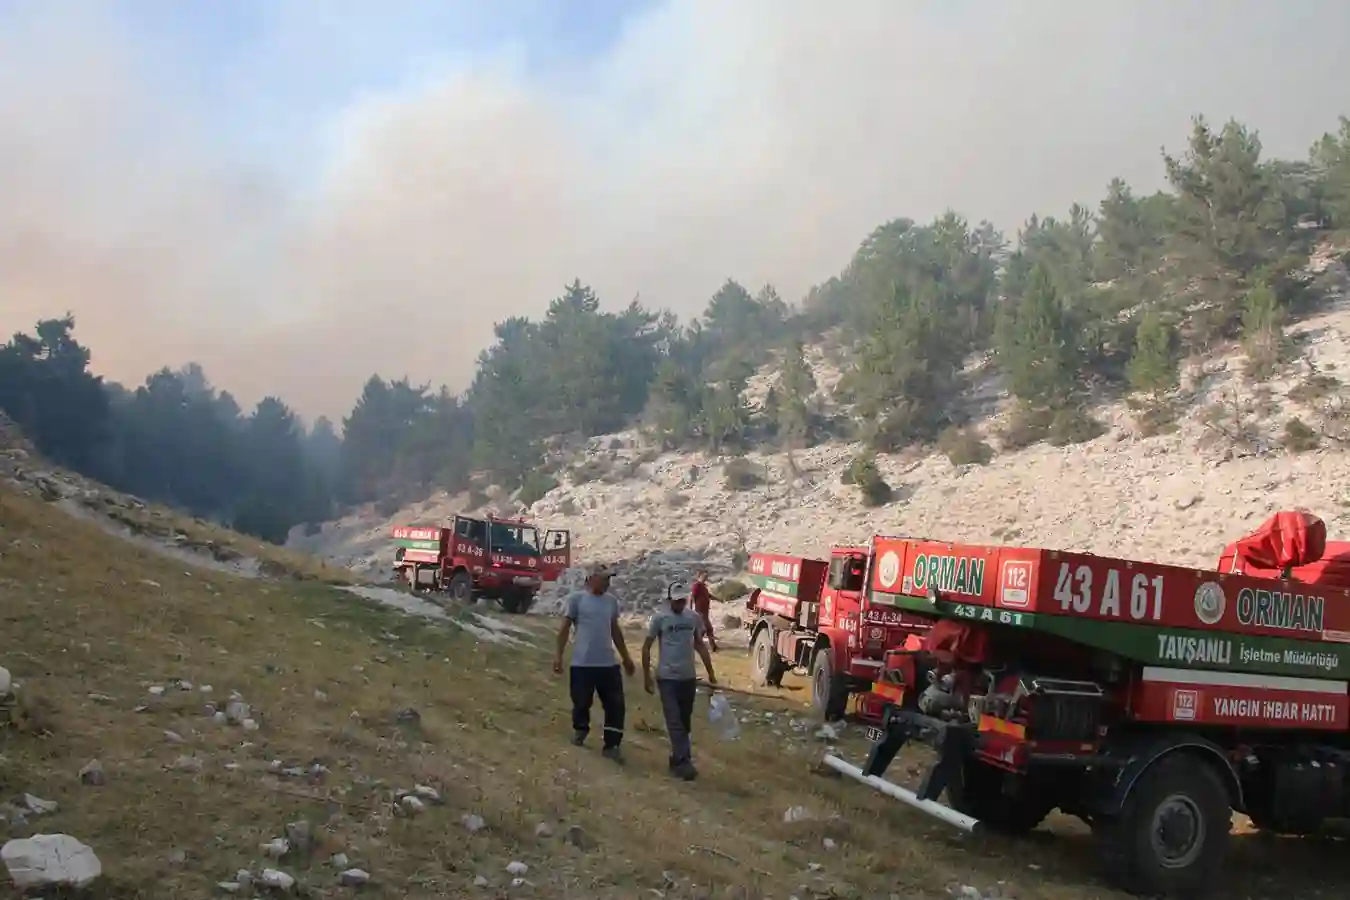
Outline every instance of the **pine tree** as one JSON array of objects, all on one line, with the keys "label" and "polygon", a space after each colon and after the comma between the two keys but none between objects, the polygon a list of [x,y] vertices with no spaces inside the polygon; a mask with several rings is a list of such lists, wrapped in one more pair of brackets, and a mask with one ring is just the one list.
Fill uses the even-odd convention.
[{"label": "pine tree", "polygon": [[1153,309],[1144,314],[1135,336],[1135,346],[1127,367],[1127,376],[1130,386],[1135,390],[1149,394],[1156,403],[1162,395],[1176,387],[1178,383],[1175,330]]},{"label": "pine tree", "polygon": [[1247,354],[1247,374],[1254,379],[1263,379],[1272,376],[1284,358],[1287,342],[1284,332],[1285,311],[1280,305],[1274,291],[1263,280],[1247,293],[1244,300],[1242,315],[1242,342]]},{"label": "pine tree", "polygon": [[1048,267],[1038,263],[1032,270],[1020,302],[1001,330],[1000,355],[1013,395],[1033,406],[1048,409],[1062,409],[1077,391],[1078,353]]},{"label": "pine tree", "polygon": [[789,450],[798,448],[810,439],[812,423],[811,418],[810,399],[816,388],[816,381],[811,369],[805,358],[805,349],[801,341],[794,341],[785,353],[781,368],[778,388],[774,392],[774,415],[779,433]]}]

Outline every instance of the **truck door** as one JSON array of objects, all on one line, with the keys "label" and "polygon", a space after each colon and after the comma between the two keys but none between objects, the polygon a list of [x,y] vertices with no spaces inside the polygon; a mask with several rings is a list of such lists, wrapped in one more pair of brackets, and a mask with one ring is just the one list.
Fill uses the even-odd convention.
[{"label": "truck door", "polygon": [[481,573],[487,558],[487,523],[482,521],[456,516],[454,520],[453,553],[453,560],[469,567],[474,574]]},{"label": "truck door", "polygon": [[541,576],[544,581],[556,581],[564,570],[571,567],[570,531],[563,529],[552,529],[545,531],[541,551]]}]

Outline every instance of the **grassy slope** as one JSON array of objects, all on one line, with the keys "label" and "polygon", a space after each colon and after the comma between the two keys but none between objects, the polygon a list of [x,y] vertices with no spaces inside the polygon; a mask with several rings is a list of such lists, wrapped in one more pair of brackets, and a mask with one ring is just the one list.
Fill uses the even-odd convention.
[{"label": "grassy slope", "polygon": [[[93,846],[105,865],[101,896],[194,898],[217,895],[216,882],[264,864],[258,847],[299,817],[312,821],[320,844],[311,859],[285,859],[279,866],[321,896],[342,896],[326,857],[341,850],[376,879],[363,893],[389,897],[502,896],[567,898],[706,897],[941,897],[956,883],[1027,900],[1114,897],[1092,882],[1082,830],[1058,825],[1061,834],[1020,842],[968,840],[857,785],[811,772],[821,747],[798,737],[791,753],[771,731],[802,710],[802,691],[741,703],[749,718],[741,741],[720,744],[704,727],[695,744],[704,778],[691,785],[672,783],[664,774],[665,747],[656,701],[630,687],[629,763],[623,770],[567,743],[565,688],[547,670],[550,621],[537,620],[533,649],[477,642],[452,626],[401,616],[319,583],[266,582],[201,571],[122,542],[41,502],[0,489],[0,660],[22,684],[16,723],[0,732],[0,797],[28,791],[61,804],[59,812],[33,821],[35,830],[70,833]],[[213,724],[202,709],[207,700],[223,701],[235,689],[259,710],[259,732]],[[1251,846],[1237,851],[1232,896],[1261,896],[1257,872],[1277,865],[1269,850]],[[447,801],[410,820],[391,815],[392,790],[433,784]],[[269,774],[272,759],[290,766],[321,762],[332,771],[315,782]],[[1283,870],[1327,875],[1302,844],[1282,854]],[[156,699],[146,689],[174,678],[213,686],[213,694],[171,689]],[[108,774],[103,787],[81,786],[76,771],[97,756]],[[587,853],[561,838],[569,824],[579,824],[602,848]],[[724,681],[745,686],[743,655],[723,652]],[[512,887],[504,866],[513,859],[529,864],[526,884]],[[786,825],[782,813],[797,804],[817,814],[813,821]],[[183,754],[203,760],[199,774],[165,769]],[[489,827],[471,836],[460,822],[467,813],[482,815]],[[420,713],[419,725],[396,722],[396,712],[411,707]],[[550,822],[556,836],[537,837],[537,823]],[[490,879],[491,888],[472,888],[478,874]]]}]

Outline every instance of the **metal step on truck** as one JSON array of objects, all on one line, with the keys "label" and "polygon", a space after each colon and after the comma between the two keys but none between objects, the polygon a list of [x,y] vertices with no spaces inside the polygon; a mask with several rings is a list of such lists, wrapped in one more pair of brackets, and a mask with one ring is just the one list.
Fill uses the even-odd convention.
[{"label": "metal step on truck", "polygon": [[835,721],[845,717],[851,699],[855,700],[855,712],[864,719],[878,719],[892,686],[875,684],[888,649],[915,645],[934,621],[931,616],[872,603],[865,588],[875,557],[875,539],[871,545],[833,547],[827,560],[764,552],[752,554],[747,565],[753,586],[742,615],[752,656],[752,677],[759,686],[780,686],[784,675],[791,673],[810,677],[812,704],[824,721]]},{"label": "metal step on truck", "polygon": [[[1256,533],[1230,547],[1216,571],[1055,550],[878,538],[867,588],[871,604],[934,618],[919,647],[887,649],[879,680],[891,688],[863,766],[827,754],[824,765],[962,829],[1026,832],[1057,808],[1091,826],[1109,877],[1129,892],[1194,899],[1214,890],[1223,870],[1233,810],[1245,813],[1259,829],[1292,836],[1312,833],[1326,820],[1350,818],[1350,565],[1328,561],[1325,525],[1311,513],[1280,513]],[[896,755],[911,740],[931,745],[938,757],[915,791],[883,778]]]}]

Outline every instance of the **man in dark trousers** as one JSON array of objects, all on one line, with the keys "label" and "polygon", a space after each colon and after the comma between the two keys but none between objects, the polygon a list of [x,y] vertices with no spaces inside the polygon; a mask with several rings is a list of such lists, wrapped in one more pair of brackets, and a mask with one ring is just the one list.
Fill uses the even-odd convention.
[{"label": "man in dark trousers", "polygon": [[616,762],[623,762],[620,747],[623,736],[625,705],[623,678],[620,668],[621,659],[623,672],[630,676],[636,671],[619,625],[619,611],[617,599],[608,593],[610,574],[604,566],[595,566],[589,570],[585,589],[568,597],[558,636],[553,668],[555,673],[561,673],[564,653],[570,633],[575,630],[570,670],[570,690],[572,706],[573,745],[582,746],[590,730],[590,714],[594,697],[598,694],[604,712],[603,756]]},{"label": "man in dark trousers", "polygon": [[[691,730],[693,709],[697,686],[694,658],[696,653],[702,659],[710,684],[716,684],[710,653],[703,640],[703,622],[699,615],[686,607],[691,591],[685,585],[672,585],[668,590],[668,607],[651,618],[642,650],[644,686],[648,693],[659,692],[671,747],[669,767],[672,774],[689,782],[698,776],[692,761]],[[660,657],[654,686],[651,668],[651,648],[658,641],[660,646]]]},{"label": "man in dark trousers", "polygon": [[704,630],[712,651],[716,653],[718,649],[710,614],[711,594],[707,585],[708,573],[706,569],[699,569],[696,574],[692,590],[692,597],[694,609],[703,622]]}]

